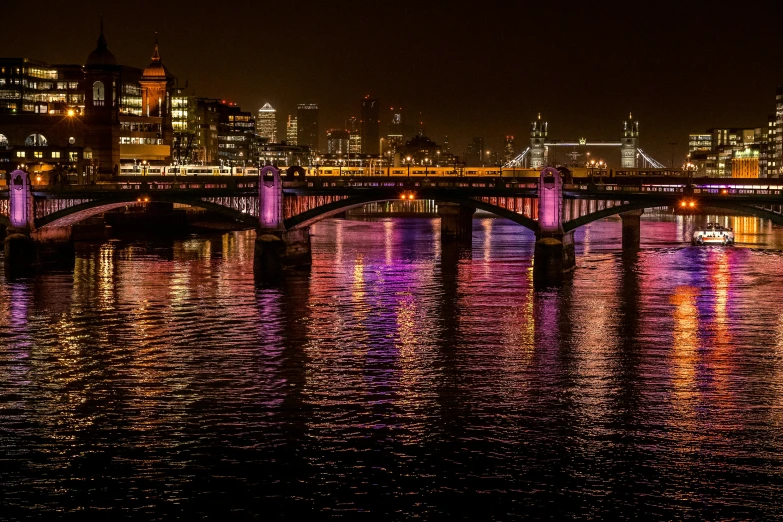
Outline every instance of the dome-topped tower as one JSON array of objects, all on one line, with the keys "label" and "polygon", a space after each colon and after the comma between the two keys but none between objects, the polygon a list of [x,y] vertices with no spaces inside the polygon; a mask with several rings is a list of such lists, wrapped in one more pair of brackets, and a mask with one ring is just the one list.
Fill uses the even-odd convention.
[{"label": "dome-topped tower", "polygon": [[162,64],[159,52],[157,37],[157,32],[156,35],[156,39],[153,54],[151,58],[151,62],[143,72],[142,78],[147,79],[166,79],[168,75],[164,65]]},{"label": "dome-topped tower", "polygon": [[139,81],[142,91],[142,108],[144,116],[153,117],[164,117],[168,116],[168,100],[167,91],[169,76],[161,60],[158,45],[156,32],[156,38],[155,45],[152,57],[152,61],[144,71],[142,76]]},{"label": "dome-topped tower", "polygon": [[100,28],[100,33],[95,50],[91,52],[87,59],[86,65],[96,66],[105,65],[110,65],[112,66],[117,65],[116,57],[108,50],[107,42],[104,36],[103,25],[103,18],[101,15]]}]

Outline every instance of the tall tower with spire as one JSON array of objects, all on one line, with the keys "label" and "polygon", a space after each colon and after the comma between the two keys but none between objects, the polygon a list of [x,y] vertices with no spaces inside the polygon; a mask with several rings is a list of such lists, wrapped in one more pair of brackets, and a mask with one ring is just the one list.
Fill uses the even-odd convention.
[{"label": "tall tower with spire", "polygon": [[629,113],[629,118],[623,123],[623,135],[621,141],[621,164],[623,168],[636,168],[637,164],[636,159],[637,150],[639,145],[639,121],[633,121],[632,113]]},{"label": "tall tower with spire", "polygon": [[85,113],[85,154],[91,154],[90,163],[87,168],[93,170],[92,174],[111,174],[119,168],[120,153],[119,140],[119,119],[118,84],[120,69],[114,56],[109,50],[104,33],[103,17],[101,15],[100,31],[95,50],[90,53],[83,68],[84,75]]},{"label": "tall tower with spire", "polygon": [[164,65],[162,64],[159,50],[157,33],[156,33],[154,50],[151,58],[151,62],[145,69],[139,81],[141,87],[142,99],[142,115],[148,117],[155,117],[164,118],[168,117],[170,112],[169,107],[168,88],[169,76]]},{"label": "tall tower with spire", "polygon": [[545,143],[548,133],[548,122],[541,122],[541,115],[539,112],[537,119],[532,122],[530,136],[530,168],[539,169],[546,166],[546,152]]}]

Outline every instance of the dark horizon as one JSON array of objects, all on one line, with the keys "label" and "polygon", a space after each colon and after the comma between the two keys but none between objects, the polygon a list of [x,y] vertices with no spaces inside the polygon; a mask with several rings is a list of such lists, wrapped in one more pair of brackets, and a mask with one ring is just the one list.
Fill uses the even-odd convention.
[{"label": "dark horizon", "polygon": [[[341,128],[348,116],[358,116],[361,98],[368,94],[380,99],[383,136],[389,106],[402,106],[409,124],[423,119],[427,135],[440,144],[448,134],[452,151],[461,155],[473,136],[483,137],[490,151],[500,150],[505,134],[515,135],[518,152],[527,146],[529,124],[539,112],[548,121],[551,139],[616,140],[630,111],[641,124],[641,147],[667,166],[673,153],[676,163],[687,153],[687,134],[713,127],[762,127],[775,109],[775,89],[783,84],[783,52],[775,26],[783,10],[772,2],[744,18],[704,7],[656,4],[655,12],[643,12],[639,5],[592,8],[585,6],[482,6],[483,14],[454,7],[420,6],[415,13],[399,13],[386,7],[348,2],[305,8],[235,1],[230,8],[200,10],[193,2],[140,3],[131,22],[124,7],[89,1],[78,10],[64,11],[51,2],[37,3],[33,30],[11,30],[5,35],[0,55],[40,60],[51,63],[82,63],[95,47],[102,13],[109,48],[121,64],[142,68],[149,63],[157,30],[163,64],[198,96],[228,99],[254,114],[267,101],[277,109],[279,122],[295,112],[297,103],[316,102],[320,108],[320,129]],[[31,10],[17,4],[5,8],[7,27],[30,27]],[[607,161],[617,162],[610,151]]]}]

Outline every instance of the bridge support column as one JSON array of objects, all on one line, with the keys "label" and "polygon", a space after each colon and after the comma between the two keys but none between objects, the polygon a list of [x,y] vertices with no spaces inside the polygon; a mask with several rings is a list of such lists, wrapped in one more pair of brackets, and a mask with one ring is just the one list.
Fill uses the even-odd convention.
[{"label": "bridge support column", "polygon": [[10,174],[9,193],[9,214],[10,226],[7,231],[4,241],[4,261],[6,268],[14,272],[22,272],[30,270],[35,262],[36,256],[35,246],[31,234],[34,229],[34,203],[31,184],[28,173],[20,170],[15,170]]},{"label": "bridge support column", "polygon": [[473,216],[475,209],[452,203],[438,202],[438,214],[441,220],[441,240],[444,242],[456,242],[463,245],[467,245],[472,244]]},{"label": "bridge support column", "polygon": [[311,249],[309,227],[303,227],[281,233],[260,233],[256,240],[254,258],[254,265],[257,272],[267,277],[275,277],[281,274],[285,269],[306,268],[312,264]]},{"label": "bridge support column", "polygon": [[557,286],[564,282],[566,274],[576,267],[573,231],[562,234],[542,236],[541,231],[537,236],[534,252],[534,268],[533,272],[534,286],[538,287]]},{"label": "bridge support column", "polygon": [[622,249],[631,251],[639,250],[640,246],[640,219],[644,211],[643,209],[639,210],[629,211],[620,214],[622,221]]},{"label": "bridge support column", "polygon": [[272,166],[268,166],[261,170],[259,177],[259,221],[258,234],[255,245],[254,265],[257,272],[264,277],[274,278],[281,274],[285,269],[308,267],[312,264],[309,227],[302,227],[286,231],[284,222],[282,183],[279,170]]},{"label": "bridge support column", "polygon": [[534,268],[533,272],[534,286],[538,287],[555,286],[562,284],[566,274],[575,268],[575,257],[573,231],[564,232],[562,224],[563,220],[563,181],[558,170],[549,167],[542,170],[539,182],[539,226],[536,236],[536,241],[534,253]]}]

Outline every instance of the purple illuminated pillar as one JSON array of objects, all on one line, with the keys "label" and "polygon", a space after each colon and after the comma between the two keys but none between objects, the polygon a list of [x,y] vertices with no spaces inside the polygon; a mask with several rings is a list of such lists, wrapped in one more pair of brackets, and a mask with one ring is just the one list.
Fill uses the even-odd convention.
[{"label": "purple illuminated pillar", "polygon": [[263,233],[275,232],[280,233],[285,232],[283,210],[283,199],[282,184],[279,170],[272,166],[267,166],[260,171],[258,187],[259,192],[258,196],[259,206],[259,231]]},{"label": "purple illuminated pillar", "polygon": [[33,205],[33,196],[28,174],[20,170],[16,170],[11,173],[9,191],[9,215],[11,226],[16,232],[24,232],[28,233],[32,231],[34,222]]},{"label": "purple illuminated pillar", "polygon": [[12,273],[16,271],[27,271],[31,266],[36,254],[31,234],[34,228],[33,196],[28,174],[20,170],[11,172],[9,190],[9,217],[11,225],[4,241],[4,259],[6,267],[10,269]]},{"label": "purple illuminated pillar", "polygon": [[534,284],[541,287],[561,284],[564,279],[564,274],[575,268],[575,257],[573,237],[573,231],[563,232],[563,180],[559,171],[548,166],[541,171],[538,190],[539,207],[537,239],[534,254]]},{"label": "purple illuminated pillar", "polygon": [[539,181],[538,197],[539,199],[539,236],[544,237],[548,235],[563,235],[562,223],[563,209],[563,182],[559,171],[551,167],[547,167],[542,170]]}]

